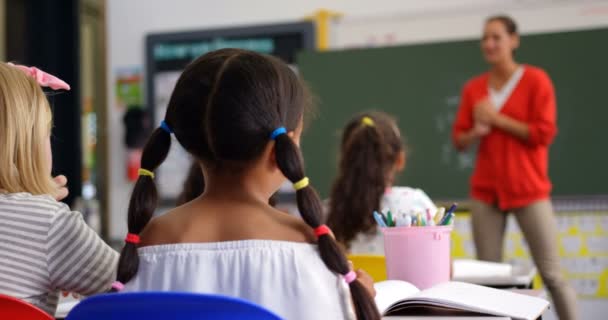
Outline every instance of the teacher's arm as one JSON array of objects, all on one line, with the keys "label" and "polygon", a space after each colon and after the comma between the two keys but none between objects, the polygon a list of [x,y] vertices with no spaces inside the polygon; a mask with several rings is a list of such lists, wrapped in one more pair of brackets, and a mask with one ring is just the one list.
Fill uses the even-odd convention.
[{"label": "teacher's arm", "polygon": [[528,136],[526,141],[529,145],[536,146],[540,145],[547,146],[551,144],[557,133],[557,113],[555,93],[553,85],[551,80],[545,72],[542,71],[538,73],[537,89],[534,94],[530,120],[528,124]]},{"label": "teacher's arm", "polygon": [[464,151],[468,149],[471,145],[477,142],[481,137],[485,135],[488,129],[480,127],[474,127],[468,131],[460,133],[455,139],[455,144],[456,148],[460,151]]},{"label": "teacher's arm", "polygon": [[492,123],[493,126],[497,128],[507,132],[516,137],[524,141],[529,139],[530,130],[529,129],[529,125],[526,123],[509,117],[503,114],[497,113],[495,118]]}]

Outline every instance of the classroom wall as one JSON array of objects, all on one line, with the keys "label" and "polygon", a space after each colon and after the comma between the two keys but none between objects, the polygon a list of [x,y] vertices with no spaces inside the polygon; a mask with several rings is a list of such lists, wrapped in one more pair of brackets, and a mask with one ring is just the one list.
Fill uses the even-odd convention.
[{"label": "classroom wall", "polygon": [[480,1],[479,5],[456,8],[457,9],[445,8],[423,12],[393,12],[387,15],[369,16],[364,17],[348,16],[335,22],[332,29],[332,47],[338,48],[381,46],[398,44],[432,42],[468,39],[474,39],[479,36],[481,27],[486,17],[499,13],[509,14],[515,18],[519,26],[521,33],[526,34],[597,28],[608,26],[608,1],[519,1],[499,6],[494,5],[486,1]]}]

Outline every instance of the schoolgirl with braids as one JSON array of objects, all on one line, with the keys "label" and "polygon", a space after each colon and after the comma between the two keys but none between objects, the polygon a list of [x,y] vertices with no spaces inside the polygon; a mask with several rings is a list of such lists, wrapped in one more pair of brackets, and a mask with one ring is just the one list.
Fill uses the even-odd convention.
[{"label": "schoolgirl with braids", "polygon": [[[202,55],[186,67],[176,84],[162,125],[153,132],[142,153],[140,176],[133,189],[128,212],[128,235],[120,257],[114,290],[142,291],[151,290],[203,292],[239,297],[266,307],[286,319],[380,319],[371,292],[371,278],[363,272],[353,272],[327,226],[321,224],[321,202],[305,173],[299,145],[304,113],[311,100],[305,86],[286,64],[273,57],[237,49],[223,49]],[[157,193],[153,173],[163,162],[170,148],[171,134],[201,165],[205,183],[203,195],[172,210],[161,216],[151,219],[157,205]],[[286,178],[293,183],[302,220],[274,209],[267,202]]]},{"label": "schoolgirl with braids", "polygon": [[422,190],[408,187],[393,186],[397,174],[405,169],[406,155],[403,139],[396,122],[389,114],[373,111],[357,115],[350,120],[343,132],[340,149],[338,173],[331,190],[327,223],[332,229],[337,240],[352,254],[384,254],[383,238],[372,215],[373,210],[389,209],[395,214],[424,212],[428,210],[434,216],[437,209],[431,200]]}]

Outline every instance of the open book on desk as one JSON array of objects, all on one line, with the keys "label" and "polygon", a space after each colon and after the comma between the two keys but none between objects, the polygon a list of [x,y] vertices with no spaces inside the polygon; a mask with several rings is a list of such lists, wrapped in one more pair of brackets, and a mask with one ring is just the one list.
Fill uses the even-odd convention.
[{"label": "open book on desk", "polygon": [[389,280],[376,283],[375,287],[377,294],[375,300],[381,314],[385,316],[394,315],[479,315],[502,316],[510,317],[517,320],[533,320],[538,318],[549,308],[549,302],[544,299],[492,288],[461,282],[446,282],[421,291],[411,284],[407,282],[395,280]]}]

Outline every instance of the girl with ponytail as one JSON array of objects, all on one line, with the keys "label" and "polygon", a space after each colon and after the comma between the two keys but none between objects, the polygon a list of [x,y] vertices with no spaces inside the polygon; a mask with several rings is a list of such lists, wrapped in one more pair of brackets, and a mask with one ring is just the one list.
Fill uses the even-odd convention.
[{"label": "girl with ponytail", "polygon": [[[162,126],[153,133],[143,151],[141,175],[135,185],[129,206],[127,242],[121,253],[114,290],[143,291],[149,290],[202,292],[240,297],[261,305],[288,319],[381,319],[371,294],[371,277],[360,271],[353,271],[328,227],[321,223],[322,204],[305,172],[299,145],[304,113],[311,101],[305,85],[286,64],[273,57],[239,49],[223,49],[205,54],[188,65],[175,85]],[[203,195],[151,220],[158,201],[153,172],[162,164],[170,148],[171,134],[201,164],[205,185]],[[280,186],[286,177],[296,189],[298,207],[303,219],[288,215],[271,207],[268,203],[271,196]]]},{"label": "girl with ponytail", "polygon": [[405,168],[406,157],[404,145],[395,120],[384,112],[365,112],[354,117],[345,127],[341,141],[339,167],[338,175],[331,189],[327,224],[331,227],[338,242],[352,254],[384,254],[383,239],[372,216],[372,212],[389,209],[395,214],[400,213],[426,212],[427,208],[434,215],[437,209],[431,200],[422,190],[406,187],[393,187],[395,176]]}]

